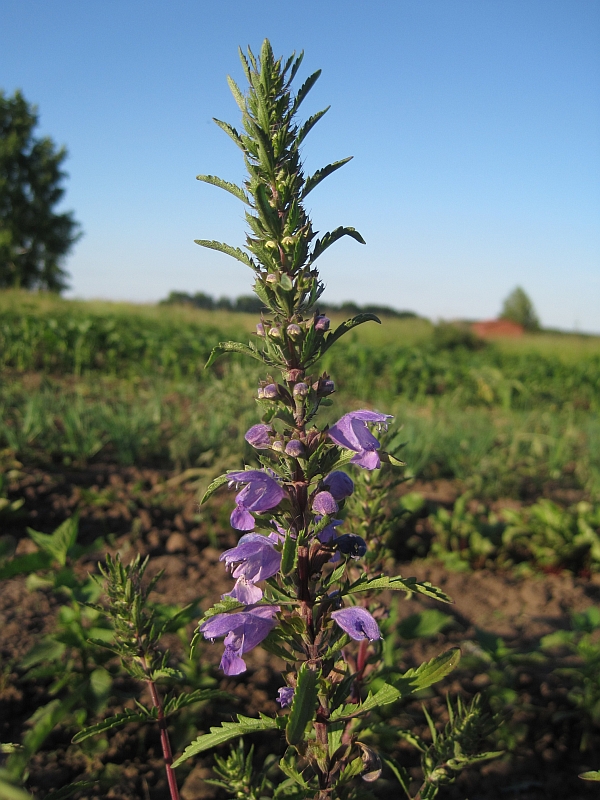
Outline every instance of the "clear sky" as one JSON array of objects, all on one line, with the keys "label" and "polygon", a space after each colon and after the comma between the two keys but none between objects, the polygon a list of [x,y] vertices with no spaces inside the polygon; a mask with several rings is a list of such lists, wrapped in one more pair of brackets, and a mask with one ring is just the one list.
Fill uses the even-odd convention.
[{"label": "clear sky", "polygon": [[600,2],[593,0],[309,0],[303,2],[219,0],[2,0],[0,20],[0,87],[11,94],[17,87],[40,108],[40,129],[69,149],[66,207],[74,210],[86,233],[67,261],[74,296],[148,301],[162,298],[172,289],[232,296],[249,293],[252,275],[240,263],[194,245],[193,238],[212,238],[242,245],[245,228],[241,204],[228,194],[194,180],[199,172],[239,181],[244,175],[240,152],[211,121],[213,115],[238,125],[239,113],[226,84],[227,73],[243,84],[236,46],[250,44],[255,53],[266,35],[279,56],[305,50],[301,79],[320,67],[324,73],[304,105],[307,115],[331,103],[331,110],[306,140],[304,155],[308,172],[348,154],[356,158],[310,195],[313,224],[321,232],[341,224],[356,226],[368,242],[365,248],[350,240],[337,244],[319,261],[330,301],[380,302],[435,318],[490,318],[498,313],[503,299],[517,283],[530,294],[544,325],[600,332]]}]

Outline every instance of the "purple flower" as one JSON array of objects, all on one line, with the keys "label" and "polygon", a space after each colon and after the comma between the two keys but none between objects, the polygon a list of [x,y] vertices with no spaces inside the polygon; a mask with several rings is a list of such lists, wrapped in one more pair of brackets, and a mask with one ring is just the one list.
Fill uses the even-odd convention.
[{"label": "purple flower", "polygon": [[363,639],[367,639],[373,641],[381,638],[381,634],[376,621],[373,617],[366,609],[357,606],[344,608],[340,610],[332,612],[331,616],[340,627],[353,639],[359,641]]},{"label": "purple flower", "polygon": [[377,469],[382,465],[377,451],[380,447],[380,442],[371,434],[366,423],[375,423],[387,429],[387,421],[392,416],[367,410],[359,410],[344,415],[327,433],[333,442],[344,448],[355,451],[356,455],[350,461],[366,469]]},{"label": "purple flower", "polygon": [[345,473],[341,471],[334,471],[326,476],[323,482],[336,501],[340,501],[352,495],[354,488],[354,484],[351,478]]},{"label": "purple flower", "polygon": [[353,558],[358,558],[364,556],[367,550],[367,546],[365,540],[361,537],[355,534],[344,534],[334,540],[338,550],[338,551]]},{"label": "purple flower", "polygon": [[263,397],[267,399],[273,399],[277,397],[278,393],[278,388],[276,384],[271,383],[267,385],[263,388]]},{"label": "purple flower", "polygon": [[246,664],[241,656],[263,641],[276,624],[275,615],[280,610],[279,606],[264,605],[255,607],[251,606],[242,611],[229,614],[224,613],[215,615],[201,624],[199,629],[206,639],[212,640],[218,637],[225,636],[225,649],[220,664],[222,670],[228,676],[240,674],[246,670]]},{"label": "purple flower", "polygon": [[338,509],[338,506],[332,494],[327,491],[323,491],[316,494],[312,503],[312,508],[313,512],[323,515],[330,515],[336,513]]},{"label": "purple flower", "polygon": [[274,431],[270,425],[262,424],[256,424],[247,431],[245,435],[245,439],[249,444],[258,449],[264,449],[269,448],[271,443],[270,438],[270,434]]},{"label": "purple flower", "polygon": [[301,335],[302,331],[299,325],[293,323],[287,326],[286,330],[288,334],[291,338],[296,338]]},{"label": "purple flower", "polygon": [[299,382],[294,385],[293,392],[294,396],[304,397],[309,393],[309,388],[307,384],[303,382]]},{"label": "purple flower", "polygon": [[[262,590],[254,585],[256,582],[268,579],[278,572],[281,564],[281,554],[275,549],[273,538],[251,533],[241,537],[237,546],[223,552],[220,558],[231,571],[233,577],[237,579],[234,588],[228,595],[247,605],[258,602],[262,597]],[[277,534],[273,534],[274,539],[279,540]]]},{"label": "purple flower", "polygon": [[256,326],[256,332],[258,336],[264,337],[265,335],[265,327],[263,323],[258,323]]},{"label": "purple flower", "polygon": [[316,330],[324,332],[328,330],[330,323],[330,319],[323,315],[320,315],[316,317],[314,326]]},{"label": "purple flower", "polygon": [[294,694],[294,689],[286,686],[279,688],[278,693],[279,697],[275,700],[280,704],[282,708],[291,706]]},{"label": "purple flower", "polygon": [[251,512],[261,513],[277,506],[285,496],[285,492],[277,482],[266,473],[259,470],[249,470],[229,473],[228,477],[231,483],[243,483],[247,484],[236,497],[236,507],[230,517],[231,526],[238,530],[249,531],[254,529],[255,522]]},{"label": "purple flower", "polygon": [[292,457],[296,458],[301,457],[304,453],[304,448],[303,443],[296,439],[291,439],[288,443],[285,448],[286,454]]}]

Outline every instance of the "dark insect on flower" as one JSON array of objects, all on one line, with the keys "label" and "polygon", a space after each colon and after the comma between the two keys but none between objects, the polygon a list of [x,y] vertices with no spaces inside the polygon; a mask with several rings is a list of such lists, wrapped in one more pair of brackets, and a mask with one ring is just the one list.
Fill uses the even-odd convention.
[{"label": "dark insect on flower", "polygon": [[334,540],[336,546],[338,551],[353,558],[359,558],[365,555],[367,551],[367,545],[363,538],[354,534],[344,534]]}]

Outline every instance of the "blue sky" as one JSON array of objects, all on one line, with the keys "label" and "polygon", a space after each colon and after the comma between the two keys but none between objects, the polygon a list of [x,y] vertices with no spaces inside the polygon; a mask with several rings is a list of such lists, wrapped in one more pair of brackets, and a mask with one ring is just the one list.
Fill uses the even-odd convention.
[{"label": "blue sky", "polygon": [[250,292],[251,276],[241,264],[193,244],[194,238],[212,238],[242,245],[245,228],[241,204],[228,195],[194,180],[199,172],[241,181],[244,169],[239,151],[211,121],[213,116],[238,124],[239,113],[226,84],[227,73],[243,83],[236,46],[250,44],[256,52],[268,36],[278,55],[305,49],[301,79],[320,67],[324,73],[305,103],[305,114],[333,105],[306,142],[304,154],[308,172],[347,154],[356,158],[309,196],[314,226],[321,231],[343,224],[356,226],[368,242],[364,248],[349,239],[333,248],[319,261],[330,301],[377,302],[414,310],[432,318],[489,318],[498,313],[503,299],[517,283],[529,293],[545,325],[600,332],[600,8],[597,0],[310,0],[301,3],[182,0],[3,0],[0,33],[0,87],[11,94],[17,87],[40,108],[40,129],[69,149],[66,207],[74,210],[86,233],[67,261],[74,296],[152,301],[175,289],[233,296]]}]

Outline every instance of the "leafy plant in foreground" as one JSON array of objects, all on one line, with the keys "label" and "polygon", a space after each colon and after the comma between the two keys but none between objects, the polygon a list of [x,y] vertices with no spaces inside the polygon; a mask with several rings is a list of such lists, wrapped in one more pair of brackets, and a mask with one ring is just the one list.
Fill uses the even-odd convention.
[{"label": "leafy plant in foreground", "polygon": [[[174,763],[175,767],[194,756],[249,733],[274,731],[287,744],[278,766],[284,778],[275,785],[258,789],[279,797],[332,799],[365,797],[365,787],[379,778],[384,762],[371,743],[379,710],[444,678],[458,663],[459,652],[453,649],[407,672],[384,670],[380,624],[386,609],[376,598],[383,590],[419,593],[446,602],[448,597],[428,583],[383,573],[384,545],[376,530],[363,530],[369,542],[356,532],[341,533],[338,515],[354,491],[354,483],[343,468],[357,467],[368,472],[402,463],[380,443],[371,429],[386,429],[391,415],[368,409],[347,412],[334,425],[319,427],[314,423],[320,408],[330,405],[335,386],[327,372],[316,372],[316,363],[344,334],[366,321],[380,322],[372,313],[360,314],[331,330],[329,320],[316,305],[324,288],[314,264],[322,253],[344,235],[364,243],[358,231],[342,226],[318,237],[303,206],[307,196],[320,182],[350,159],[334,162],[305,178],[299,152],[307,134],[327,110],[315,114],[300,126],[295,120],[298,109],[320,74],[312,74],[294,96],[290,88],[303,57],[276,60],[266,39],[258,59],[250,50],[240,57],[249,87],[245,95],[231,78],[228,82],[242,114],[243,130],[216,121],[242,151],[248,175],[242,187],[208,174],[198,178],[230,192],[247,206],[246,219],[250,228],[245,251],[220,242],[199,239],[198,244],[227,254],[254,270],[254,290],[266,308],[251,343],[221,342],[209,357],[208,366],[224,353],[242,353],[260,362],[267,373],[259,382],[257,399],[261,420],[247,431],[246,440],[255,450],[259,468],[228,472],[211,482],[204,499],[226,485],[239,488],[230,520],[233,528],[243,533],[237,545],[221,554],[236,583],[201,619],[195,640],[225,638],[221,669],[230,677],[246,671],[246,654],[260,644],[286,662],[278,699],[283,711],[278,716],[237,717],[196,738]],[[227,762],[217,762],[221,780],[234,797],[252,781],[245,756],[233,754]],[[481,716],[474,705],[465,714],[460,705],[455,725],[437,749],[460,748],[471,720]],[[434,755],[423,761],[427,780],[446,766]],[[373,498],[373,523],[379,522],[379,503]],[[432,777],[432,798],[442,781]],[[238,777],[226,776],[225,763],[229,764]],[[456,756],[456,769],[469,762]]]}]

